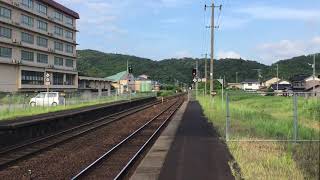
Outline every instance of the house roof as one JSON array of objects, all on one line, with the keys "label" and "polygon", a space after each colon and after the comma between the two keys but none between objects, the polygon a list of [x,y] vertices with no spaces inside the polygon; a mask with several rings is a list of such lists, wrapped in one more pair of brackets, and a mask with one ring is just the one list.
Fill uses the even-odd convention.
[{"label": "house roof", "polygon": [[82,76],[77,77],[80,79],[78,80],[82,80],[95,81],[99,81],[110,82],[111,80],[106,78],[102,78],[92,77]]},{"label": "house roof", "polygon": [[[313,90],[313,87],[311,87],[307,89],[306,90],[306,91],[310,91]],[[316,89],[320,87],[320,85],[315,85],[317,86],[314,86]]]},{"label": "house roof", "polygon": [[68,15],[73,17],[74,18],[79,19],[79,17],[80,19],[79,14],[72,10],[64,6],[53,0],[41,0],[42,3],[46,4],[55,8],[67,14]]},{"label": "house roof", "polygon": [[303,74],[298,74],[300,75],[295,75],[289,80],[292,82],[298,81],[302,81],[311,76]]},{"label": "house roof", "polygon": [[107,77],[105,78],[108,79],[109,79],[113,81],[119,81],[123,79],[124,79],[124,77],[128,74],[127,71],[124,71],[120,72],[114,75]]},{"label": "house roof", "polygon": [[[291,87],[292,89],[291,84],[278,84],[278,90],[280,90],[291,89]],[[272,84],[271,87],[273,90],[277,90],[277,84]]]},{"label": "house roof", "polygon": [[241,83],[259,83],[259,81],[255,79],[246,79],[246,80]]}]

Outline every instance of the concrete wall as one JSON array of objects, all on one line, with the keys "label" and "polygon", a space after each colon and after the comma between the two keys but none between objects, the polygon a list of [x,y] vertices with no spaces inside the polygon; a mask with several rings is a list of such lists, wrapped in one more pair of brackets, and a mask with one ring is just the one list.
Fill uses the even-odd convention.
[{"label": "concrete wall", "polygon": [[18,77],[18,66],[14,65],[6,64],[1,64],[0,67],[0,91],[5,92],[10,92],[17,91],[18,89],[18,81],[17,83]]}]

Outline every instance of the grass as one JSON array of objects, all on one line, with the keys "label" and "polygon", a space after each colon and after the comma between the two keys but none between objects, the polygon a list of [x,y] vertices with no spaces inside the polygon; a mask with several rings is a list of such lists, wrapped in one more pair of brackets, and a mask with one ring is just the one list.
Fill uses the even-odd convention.
[{"label": "grass", "polygon": [[[246,179],[319,179],[319,168],[320,158],[319,150],[320,146],[319,142],[307,143],[306,142],[294,144],[287,142],[259,142],[237,141],[227,141],[230,151],[241,168],[242,176]],[[231,124],[229,133],[230,139],[235,140],[251,139],[252,140],[270,139],[279,140],[291,140],[293,137],[293,102],[292,97],[262,96],[258,95],[241,93],[237,94],[230,93],[230,108]],[[306,140],[320,140],[320,130],[319,126],[320,120],[320,100],[312,99],[307,99],[300,97],[298,99],[298,118],[299,122],[298,131],[298,138]],[[207,97],[199,96],[198,99],[206,116],[214,125],[222,136],[225,136],[226,116],[226,105],[222,103],[221,96],[217,96],[213,100]]]},{"label": "grass", "polygon": [[[65,107],[64,105],[54,106],[47,107],[47,106],[41,107],[43,106],[32,107],[27,104],[29,101],[21,101],[19,102],[24,102],[22,107],[18,107],[13,106],[0,110],[0,120],[10,120],[14,119],[18,117],[22,117],[35,115],[44,114],[50,112],[55,112],[65,110],[77,109],[78,108],[90,106],[107,103],[116,102],[114,101],[128,100],[129,96],[105,96],[107,97],[102,97],[98,99],[81,100],[73,98],[72,98],[67,99],[67,102],[70,101],[74,102],[71,104],[67,104]],[[137,98],[150,96],[150,94],[143,93],[145,94],[137,94],[131,98],[133,98],[133,99]],[[2,102],[0,98],[1,103],[0,104],[4,104],[7,100],[8,99],[4,99]],[[19,97],[15,97],[16,100]]]}]

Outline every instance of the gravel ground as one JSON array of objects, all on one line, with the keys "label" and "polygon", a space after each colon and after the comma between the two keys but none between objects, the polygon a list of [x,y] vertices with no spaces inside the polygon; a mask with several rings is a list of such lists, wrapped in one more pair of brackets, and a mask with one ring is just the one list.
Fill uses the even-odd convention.
[{"label": "gravel ground", "polygon": [[[170,100],[170,101],[157,105],[124,118],[105,127],[101,128],[82,137],[76,138],[71,141],[32,157],[17,163],[14,165],[0,172],[0,179],[17,179],[21,180],[26,179],[49,179],[69,179],[100,156],[104,152],[112,147],[128,135],[137,129],[143,124],[159,113],[175,101],[176,100]],[[29,173],[31,169],[31,176]]]}]

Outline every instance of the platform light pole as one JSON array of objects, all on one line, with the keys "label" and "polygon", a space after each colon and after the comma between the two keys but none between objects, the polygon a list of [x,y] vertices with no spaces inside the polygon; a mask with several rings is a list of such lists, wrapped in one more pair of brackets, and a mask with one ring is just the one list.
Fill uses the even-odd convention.
[{"label": "platform light pole", "polygon": [[279,89],[279,65],[277,63],[277,93]]}]

